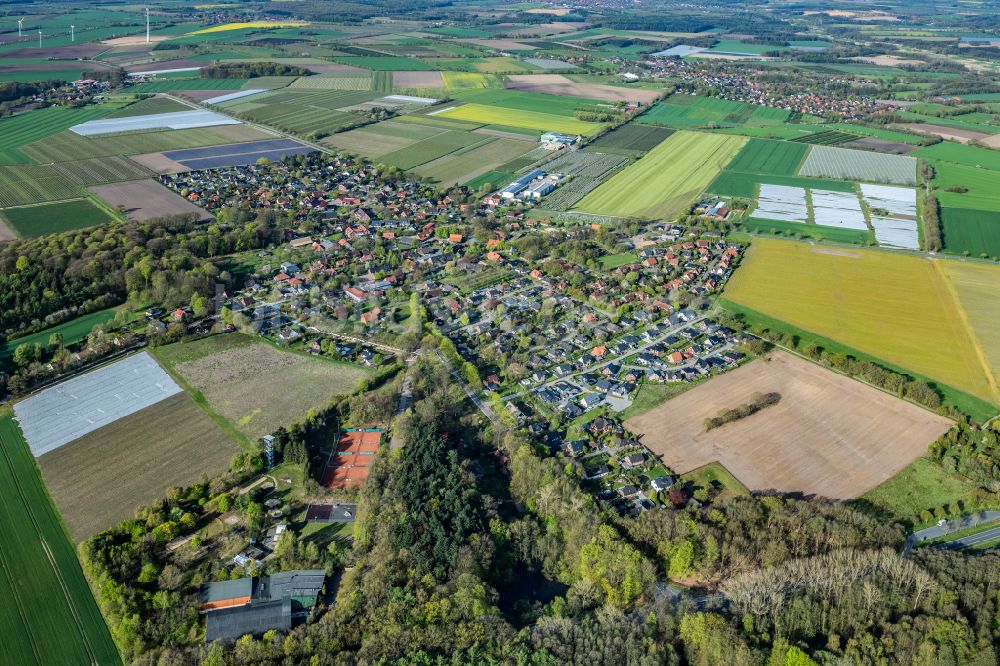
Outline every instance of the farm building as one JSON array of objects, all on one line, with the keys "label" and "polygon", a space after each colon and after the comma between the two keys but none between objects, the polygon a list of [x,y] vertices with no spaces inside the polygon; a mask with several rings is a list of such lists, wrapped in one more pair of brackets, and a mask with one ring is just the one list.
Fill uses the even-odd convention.
[{"label": "farm building", "polygon": [[316,602],[325,582],[325,570],[312,570],[296,570],[277,573],[270,576],[207,583],[201,587],[200,610],[207,615],[206,628],[206,642],[235,640],[244,635],[260,635],[270,630],[289,631],[295,619],[305,617]]},{"label": "farm building", "polygon": [[501,197],[505,199],[512,199],[516,197],[522,192],[528,188],[532,181],[545,176],[545,171],[539,169],[535,169],[527,174],[508,184],[500,193]]}]

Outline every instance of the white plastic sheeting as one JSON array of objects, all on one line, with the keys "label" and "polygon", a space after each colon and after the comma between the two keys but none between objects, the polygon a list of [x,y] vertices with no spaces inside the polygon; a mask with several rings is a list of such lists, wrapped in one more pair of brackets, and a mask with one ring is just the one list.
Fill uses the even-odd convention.
[{"label": "white plastic sheeting", "polygon": [[886,211],[893,215],[917,216],[916,190],[912,188],[877,185],[862,183],[860,187],[862,196],[870,209],[878,208]]},{"label": "white plastic sheeting", "polygon": [[915,250],[919,249],[919,241],[917,223],[911,220],[872,216],[871,220],[877,242],[882,246]]},{"label": "white plastic sheeting", "polygon": [[859,230],[865,231],[868,229],[862,209],[857,195],[852,192],[842,192],[814,189],[811,192],[815,224],[825,226]]},{"label": "white plastic sheeting", "polygon": [[15,404],[14,413],[33,454],[39,457],[104,426],[159,402],[183,391],[147,352],[143,352],[68,380]]},{"label": "white plastic sheeting", "polygon": [[73,132],[82,136],[93,136],[114,133],[154,129],[182,129],[226,125],[235,125],[242,124],[240,121],[225,115],[206,110],[185,111],[117,118],[109,118],[89,121],[69,128]]},{"label": "white plastic sheeting", "polygon": [[757,207],[752,212],[750,216],[754,218],[801,223],[808,223],[808,210],[806,202],[806,190],[801,188],[777,185],[761,184]]}]

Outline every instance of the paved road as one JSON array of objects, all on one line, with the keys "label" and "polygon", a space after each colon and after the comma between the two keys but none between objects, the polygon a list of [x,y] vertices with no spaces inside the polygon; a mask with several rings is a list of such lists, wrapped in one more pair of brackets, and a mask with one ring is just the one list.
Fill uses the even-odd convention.
[{"label": "paved road", "polygon": [[1000,526],[982,532],[941,544],[941,547],[953,549],[961,549],[995,540],[1000,539]]},{"label": "paved road", "polygon": [[[983,511],[974,514],[970,514],[951,521],[947,521],[944,525],[937,525],[914,532],[908,538],[904,550],[904,554],[908,553],[916,543],[945,536],[960,530],[986,523],[1000,521],[1000,511]],[[975,539],[988,532],[984,532],[960,540]],[[989,532],[997,532],[993,539],[1000,535],[1000,526]],[[982,539],[974,543],[979,543],[988,539]]]}]

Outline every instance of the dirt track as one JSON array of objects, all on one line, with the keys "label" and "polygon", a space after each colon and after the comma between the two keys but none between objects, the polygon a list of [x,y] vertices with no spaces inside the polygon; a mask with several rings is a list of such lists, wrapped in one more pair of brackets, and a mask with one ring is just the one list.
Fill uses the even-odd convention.
[{"label": "dirt track", "polygon": [[[625,422],[630,431],[643,434],[642,441],[676,471],[683,473],[717,460],[753,491],[774,490],[840,499],[855,498],[882,482],[927,451],[927,445],[952,426],[949,420],[787,353],[778,352],[712,380]],[[706,432],[703,421],[722,410],[749,402],[754,393],[780,392],[781,402],[753,415]]]}]

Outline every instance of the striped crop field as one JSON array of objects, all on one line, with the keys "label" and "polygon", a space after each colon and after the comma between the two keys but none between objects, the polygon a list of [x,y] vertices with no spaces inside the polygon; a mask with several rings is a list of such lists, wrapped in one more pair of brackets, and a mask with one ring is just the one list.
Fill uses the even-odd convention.
[{"label": "striped crop field", "polygon": [[52,107],[0,119],[0,164],[30,164],[30,157],[18,149],[22,146],[58,133],[73,125],[104,117],[117,108],[109,105],[108,107],[98,106],[75,109]]},{"label": "striped crop field", "polygon": [[905,185],[915,185],[917,159],[908,156],[878,153],[818,145],[812,147],[799,172],[801,176]]},{"label": "striped crop field", "polygon": [[574,210],[601,215],[666,219],[673,219],[705,189],[747,141],[746,137],[678,131],[651,150],[642,158],[617,174],[586,196],[575,206]]},{"label": "striped crop field", "polygon": [[48,666],[52,664],[121,664],[119,655],[85,578],[75,551],[43,485],[36,466],[20,431],[7,411],[0,415],[0,544],[0,599],[0,663]]}]

